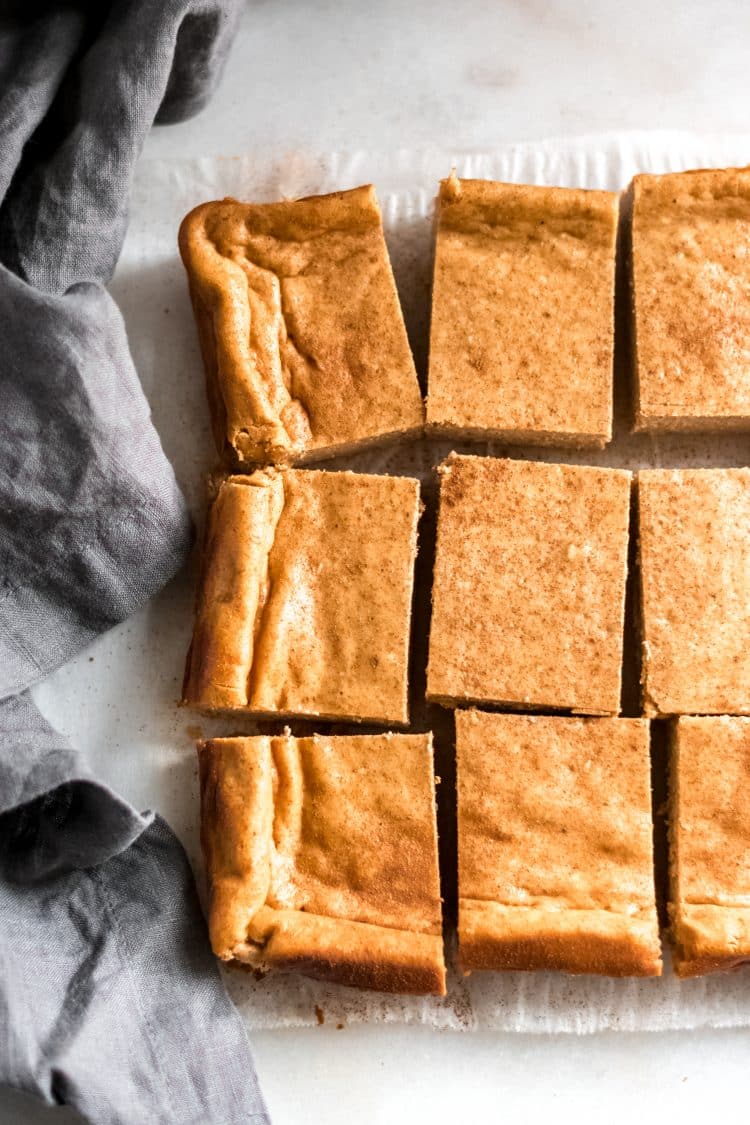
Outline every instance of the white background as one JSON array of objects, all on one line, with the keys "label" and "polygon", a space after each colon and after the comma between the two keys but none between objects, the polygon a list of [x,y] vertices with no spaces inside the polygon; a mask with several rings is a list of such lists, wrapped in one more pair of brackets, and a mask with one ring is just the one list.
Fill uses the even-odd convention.
[{"label": "white background", "polygon": [[[721,132],[746,130],[750,90],[750,7],[743,2],[615,4],[534,0],[379,2],[367,0],[334,3],[267,0],[249,6],[221,89],[200,119],[156,132],[147,141],[146,156],[255,153],[259,162],[285,155],[364,147],[386,149],[438,144],[458,151],[492,149],[505,142],[619,129],[676,128]],[[485,1033],[462,1035],[396,1027],[322,1029],[255,1034],[253,1050],[275,1125],[294,1122],[454,1122],[459,1119],[534,1123],[554,1114],[557,1121],[655,1121],[670,1113],[689,1123],[734,1108],[745,1089],[750,1031],[548,1038]],[[0,1122],[73,1121],[73,1114],[41,1110],[17,1094],[0,1098]]]}]

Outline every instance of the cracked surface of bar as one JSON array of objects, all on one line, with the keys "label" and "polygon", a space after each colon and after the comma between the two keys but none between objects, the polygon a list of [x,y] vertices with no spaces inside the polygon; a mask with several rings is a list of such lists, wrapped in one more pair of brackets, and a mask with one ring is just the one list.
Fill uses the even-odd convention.
[{"label": "cracked surface of bar", "polygon": [[722,717],[681,718],[672,724],[670,783],[670,914],[675,970],[680,977],[692,976],[735,967],[750,960],[750,718]]},{"label": "cracked surface of bar", "polygon": [[431,735],[392,734],[296,738],[285,735],[215,739],[199,744],[201,795],[201,835],[209,883],[209,929],[214,952],[223,960],[243,963],[260,970],[290,970],[350,985],[394,992],[445,994],[445,986],[432,745]]},{"label": "cracked surface of bar", "polygon": [[275,716],[308,716],[399,724],[408,722],[408,659],[414,562],[420,502],[417,479],[324,471],[270,469],[222,479],[208,515],[193,637],[186,668],[182,701],[203,711],[242,711]]},{"label": "cracked surface of bar", "polygon": [[427,680],[427,698],[451,706],[474,702],[528,710],[557,709],[590,714],[619,714],[631,475],[628,471],[458,455],[452,454],[440,467],[440,497]]},{"label": "cracked surface of bar", "polygon": [[184,219],[178,241],[188,276],[204,361],[215,440],[227,464],[236,468],[268,463],[289,463],[330,456],[420,431],[424,421],[424,408],[385,242],[380,211],[374,189],[368,186],[324,196],[267,204],[241,203],[231,199],[202,204]]},{"label": "cracked surface of bar", "polygon": [[611,439],[614,332],[615,252],[618,218],[617,193],[457,179],[454,175],[440,184],[433,292],[427,409],[428,426],[462,436],[525,443],[601,447]]},{"label": "cracked surface of bar", "polygon": [[653,873],[651,794],[648,721],[637,719],[601,719],[491,714],[471,710],[456,712],[459,880],[459,958],[462,970],[550,970],[618,976],[654,976],[662,970]]}]

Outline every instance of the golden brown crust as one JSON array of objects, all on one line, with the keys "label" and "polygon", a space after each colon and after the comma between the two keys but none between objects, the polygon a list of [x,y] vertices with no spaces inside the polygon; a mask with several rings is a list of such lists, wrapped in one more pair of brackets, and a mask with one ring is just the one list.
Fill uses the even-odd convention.
[{"label": "golden brown crust", "polygon": [[433,292],[427,419],[430,426],[462,436],[541,444],[601,447],[611,438],[615,260],[619,197],[614,193],[457,179],[454,174],[440,186]]},{"label": "golden brown crust", "polygon": [[619,713],[624,604],[631,476],[627,471],[453,455],[440,468],[441,484],[427,683],[427,697],[442,703],[484,702],[527,709],[563,709],[592,714]]},{"label": "golden brown crust", "polygon": [[750,962],[750,908],[707,905],[682,904],[677,910],[670,909],[671,933],[673,944],[673,967],[677,976],[683,978],[698,976],[718,971],[728,971],[742,966]]},{"label": "golden brown crust", "polygon": [[393,993],[444,995],[446,991],[442,936],[376,926],[371,924],[314,916],[305,911],[277,911],[264,907],[256,914],[250,927],[253,949],[251,963],[262,970],[299,972],[304,975],[349,986]]},{"label": "golden brown crust", "polygon": [[270,861],[273,820],[273,775],[270,752],[270,739],[259,737],[254,740],[239,738],[198,743],[198,751],[201,803],[201,842],[208,875],[209,907],[209,930],[213,951],[223,960],[231,959],[236,946],[244,940],[248,920],[266,901],[270,887]]},{"label": "golden brown crust", "polygon": [[638,474],[640,609],[642,636],[642,692],[645,715],[750,713],[750,470],[745,469],[645,470]]},{"label": "golden brown crust", "polygon": [[631,264],[637,398],[635,430],[716,430],[750,428],[750,257],[747,252],[750,239],[750,168],[730,168],[655,175],[644,174],[634,177]]},{"label": "golden brown crust", "polygon": [[661,960],[653,874],[650,770],[648,723],[637,719],[591,719],[492,714],[470,710],[456,713],[459,877],[459,957],[462,969],[549,970],[617,976],[661,974]]},{"label": "golden brown crust", "polygon": [[670,786],[670,913],[675,972],[683,978],[733,968],[750,960],[750,730],[750,718],[719,717],[681,718],[672,724]]},{"label": "golden brown crust", "polygon": [[285,736],[217,739],[199,744],[201,787],[201,835],[209,882],[209,924],[212,947],[222,960],[241,962],[263,970],[292,970],[342,983],[387,991],[445,993],[445,984],[431,735],[386,735],[296,738]]},{"label": "golden brown crust", "polygon": [[245,204],[229,199],[200,205],[183,220],[178,245],[187,271],[205,365],[216,444],[225,458],[237,467],[267,462],[282,463],[331,455],[422,429],[424,410],[383,235],[381,215],[373,187],[367,186],[344,192],[270,204]]},{"label": "golden brown crust", "polygon": [[605,910],[532,909],[463,899],[459,903],[460,919],[460,964],[464,973],[479,970],[512,971],[558,971],[570,974],[592,974],[616,977],[660,975],[662,968],[655,917],[630,917]]},{"label": "golden brown crust", "polygon": [[272,715],[301,715],[389,723],[408,722],[408,657],[413,576],[419,508],[419,485],[416,479],[306,470],[263,470],[250,475],[225,478],[209,512],[193,639],[187,662],[182,702],[204,711],[238,711]]},{"label": "golden brown crust", "polygon": [[250,476],[217,482],[205,529],[195,624],[183,685],[183,701],[200,707],[207,711],[241,709],[247,707],[249,674],[256,654],[258,629],[268,597],[271,577],[270,562],[276,531],[285,504],[283,475],[271,471],[260,471]]}]

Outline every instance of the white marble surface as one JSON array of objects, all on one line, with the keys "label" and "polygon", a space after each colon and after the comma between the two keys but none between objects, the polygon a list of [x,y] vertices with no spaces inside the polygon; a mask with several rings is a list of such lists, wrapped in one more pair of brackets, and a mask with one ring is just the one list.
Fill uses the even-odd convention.
[{"label": "white marble surface", "polygon": [[368,147],[394,148],[438,144],[466,151],[482,151],[506,142],[601,131],[655,127],[714,132],[747,129],[750,71],[747,60],[750,7],[742,0],[526,0],[272,0],[252,0],[222,88],[201,119],[154,133],[145,152],[152,155],[228,154],[253,149],[261,153]]},{"label": "white marble surface", "polygon": [[[259,160],[288,153],[359,147],[390,149],[438,143],[461,151],[489,149],[505,142],[607,130],[653,127],[723,132],[746,129],[750,78],[746,57],[750,10],[743,0],[611,3],[529,0],[400,2],[259,0],[248,8],[223,86],[209,108],[195,121],[155,132],[146,145],[147,156],[257,153]],[[276,1125],[310,1121],[375,1123],[503,1119],[521,1125],[554,1115],[557,1121],[657,1121],[670,1112],[690,1123],[735,1107],[746,1085],[749,1031],[546,1038],[493,1034],[461,1035],[386,1027],[258,1033],[253,1041],[259,1071]],[[17,1094],[0,1096],[0,1123],[75,1120],[65,1111],[52,1115]]]}]

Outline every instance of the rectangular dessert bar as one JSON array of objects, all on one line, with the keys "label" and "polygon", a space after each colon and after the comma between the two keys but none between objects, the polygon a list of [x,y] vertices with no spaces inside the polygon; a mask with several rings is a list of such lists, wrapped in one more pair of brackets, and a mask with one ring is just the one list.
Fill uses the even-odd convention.
[{"label": "rectangular dessert bar", "polygon": [[729,168],[657,175],[643,174],[634,178],[631,269],[637,399],[635,430],[711,430],[750,428],[750,168]]},{"label": "rectangular dessert bar", "polygon": [[413,575],[420,504],[417,479],[338,472],[270,469],[222,480],[208,516],[194,631],[185,674],[183,702],[204,711],[241,711],[274,716],[291,715],[403,724],[408,721],[408,661]]},{"label": "rectangular dessert bar", "polygon": [[642,696],[645,715],[750,713],[750,469],[644,470],[638,474],[640,601],[642,639]]},{"label": "rectangular dessert bar", "polygon": [[465,180],[452,176],[440,185],[433,291],[427,410],[428,425],[460,435],[528,443],[602,447],[612,436],[615,255],[618,218],[618,195],[609,192]]},{"label": "rectangular dessert bar", "polygon": [[200,744],[201,836],[209,882],[209,924],[212,947],[221,960],[240,962],[261,970],[290,970],[349,985],[392,992],[445,994],[445,982],[431,735],[380,735],[297,738],[285,735],[214,739]]},{"label": "rectangular dessert bar", "polygon": [[631,474],[627,471],[453,455],[440,466],[440,497],[427,682],[428,698],[452,706],[472,701],[526,709],[559,709],[591,714],[619,713]]},{"label": "rectangular dessert bar", "polygon": [[750,718],[722,717],[680,718],[672,726],[670,830],[670,910],[675,972],[683,977],[732,968],[750,960]]},{"label": "rectangular dessert bar", "polygon": [[199,330],[216,444],[226,461],[236,468],[265,463],[287,463],[328,456],[422,430],[424,419],[423,404],[383,234],[381,214],[373,187],[366,186],[343,192],[269,204],[248,204],[229,199],[200,205],[183,220],[179,241]]},{"label": "rectangular dessert bar", "polygon": [[653,872],[651,795],[648,722],[637,719],[590,719],[491,714],[470,710],[456,712],[459,880],[459,959],[462,970],[550,970],[618,976],[653,976],[662,972]]}]

